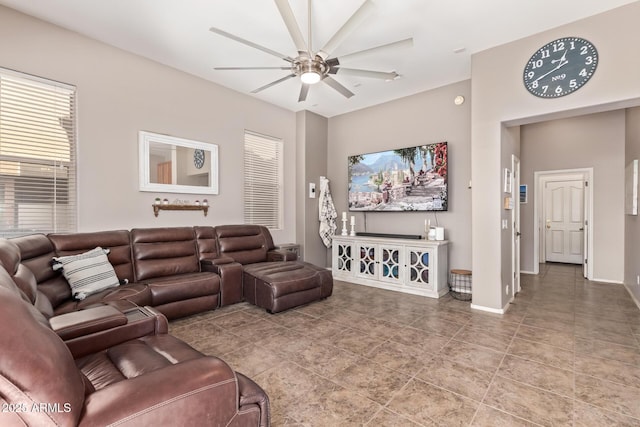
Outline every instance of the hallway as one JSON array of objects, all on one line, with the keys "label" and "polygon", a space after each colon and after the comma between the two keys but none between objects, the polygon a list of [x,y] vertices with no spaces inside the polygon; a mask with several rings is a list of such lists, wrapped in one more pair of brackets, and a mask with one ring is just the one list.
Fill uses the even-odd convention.
[{"label": "hallway", "polygon": [[[640,312],[624,287],[620,285],[587,281],[582,276],[582,265],[574,265],[547,263],[540,265],[540,275],[522,275],[522,291],[517,296],[505,317],[522,317],[516,337],[538,343],[533,345],[512,341],[509,353],[540,363],[538,371],[531,371],[527,368],[514,370],[520,381],[569,397],[574,396],[574,425],[640,425]],[[583,402],[617,413],[606,415],[607,411],[592,411]],[[618,418],[618,414],[626,414],[635,418]],[[589,416],[597,417],[589,420]]]}]

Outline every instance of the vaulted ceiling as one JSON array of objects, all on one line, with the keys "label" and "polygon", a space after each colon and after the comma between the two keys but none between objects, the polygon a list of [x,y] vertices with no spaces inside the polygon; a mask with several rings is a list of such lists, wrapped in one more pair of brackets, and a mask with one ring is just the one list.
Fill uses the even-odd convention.
[{"label": "vaulted ceiling", "polygon": [[[363,108],[470,78],[471,54],[626,4],[633,0],[446,0],[370,0],[373,6],[361,23],[330,53],[338,57],[403,39],[413,38],[413,46],[353,57],[340,65],[352,68],[398,73],[400,77],[392,81],[338,73],[333,78],[355,95],[348,99],[328,85],[320,83],[311,86],[305,102],[298,102],[301,84],[297,76],[254,94],[250,92],[290,74],[289,70],[254,70],[230,71],[214,70],[214,67],[288,67],[289,63],[269,53],[209,31],[214,27],[292,58],[297,56],[297,50],[274,0],[113,0],[103,1],[71,0],[0,0],[1,4],[98,40],[293,111],[308,110],[329,117]],[[366,0],[288,0],[304,40],[308,39],[309,3],[311,7],[311,51],[319,51],[363,4]],[[588,38],[586,34],[569,34]]]}]

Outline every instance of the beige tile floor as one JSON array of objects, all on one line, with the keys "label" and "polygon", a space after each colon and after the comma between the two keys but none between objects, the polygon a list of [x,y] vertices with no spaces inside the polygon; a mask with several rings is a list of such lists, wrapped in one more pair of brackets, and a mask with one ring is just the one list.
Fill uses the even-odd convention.
[{"label": "beige tile floor", "polygon": [[262,385],[271,399],[272,426],[436,426],[530,426],[534,425],[617,426],[640,426],[640,313],[623,286],[584,281],[579,267],[543,264],[539,276],[522,275],[522,291],[503,317],[469,309],[469,303],[446,297],[436,300],[341,282],[335,282],[334,295],[327,300],[274,315],[245,303],[171,322],[170,331],[206,354],[218,356]]}]

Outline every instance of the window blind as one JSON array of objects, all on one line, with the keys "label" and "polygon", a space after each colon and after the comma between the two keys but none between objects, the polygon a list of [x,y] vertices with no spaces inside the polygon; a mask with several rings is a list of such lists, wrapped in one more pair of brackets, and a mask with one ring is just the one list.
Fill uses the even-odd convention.
[{"label": "window blind", "polygon": [[262,225],[272,229],[281,229],[283,225],[283,161],[282,157],[283,145],[283,140],[247,131],[245,131],[244,140],[244,221],[248,224]]},{"label": "window blind", "polygon": [[76,150],[75,87],[60,83],[0,68],[0,236],[7,237],[36,233],[71,232],[76,231]]}]

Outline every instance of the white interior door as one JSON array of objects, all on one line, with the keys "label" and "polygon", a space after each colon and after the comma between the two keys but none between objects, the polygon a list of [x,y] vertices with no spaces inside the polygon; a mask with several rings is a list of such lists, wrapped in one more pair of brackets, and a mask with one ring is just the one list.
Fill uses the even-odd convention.
[{"label": "white interior door", "polygon": [[520,184],[520,160],[517,156],[512,155],[513,184],[511,197],[514,203],[514,208],[512,212],[513,240],[512,247],[512,275],[513,279],[512,288],[512,296],[515,296],[520,290],[520,244],[521,240],[520,223],[520,202],[519,198]]},{"label": "white interior door", "polygon": [[545,250],[546,261],[579,264],[583,264],[584,256],[583,252],[584,238],[584,182],[581,178],[577,180],[559,181],[546,182],[545,187],[545,239],[546,243]]}]

